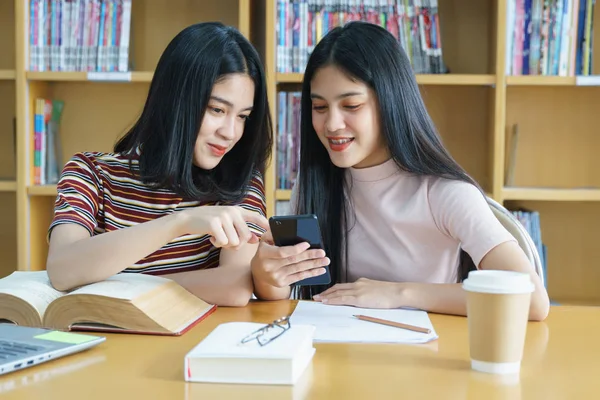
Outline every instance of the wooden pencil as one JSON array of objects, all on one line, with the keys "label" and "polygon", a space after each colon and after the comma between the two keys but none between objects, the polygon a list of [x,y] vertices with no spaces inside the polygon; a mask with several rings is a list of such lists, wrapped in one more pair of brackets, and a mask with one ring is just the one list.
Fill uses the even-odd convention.
[{"label": "wooden pencil", "polygon": [[393,321],[386,320],[373,317],[361,315],[355,315],[353,316],[361,320],[391,326],[427,334],[431,333],[431,329],[416,326],[397,322]]}]

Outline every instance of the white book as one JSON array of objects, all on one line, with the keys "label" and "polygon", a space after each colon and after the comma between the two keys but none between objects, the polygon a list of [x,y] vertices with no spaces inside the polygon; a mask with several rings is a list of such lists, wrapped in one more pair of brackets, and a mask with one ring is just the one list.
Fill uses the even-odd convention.
[{"label": "white book", "polygon": [[299,381],[304,372],[311,363],[315,350],[313,346],[313,337],[315,328],[311,326],[292,324],[288,330],[270,342],[262,346],[255,340],[245,343],[240,343],[243,338],[266,325],[261,323],[239,322],[231,322],[218,325],[214,330],[185,356],[184,365],[185,381],[193,382],[234,383],[247,384],[292,385]]}]

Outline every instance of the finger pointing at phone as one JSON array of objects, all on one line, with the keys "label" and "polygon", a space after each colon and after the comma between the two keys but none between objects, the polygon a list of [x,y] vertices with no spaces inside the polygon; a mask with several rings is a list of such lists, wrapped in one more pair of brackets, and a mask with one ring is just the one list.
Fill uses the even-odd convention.
[{"label": "finger pointing at phone", "polygon": [[210,241],[214,246],[224,248],[234,248],[247,243],[258,243],[258,238],[250,230],[247,223],[252,223],[265,230],[269,228],[268,220],[258,213],[236,206],[205,206],[183,211],[182,214],[184,218],[185,232],[195,234],[207,234],[211,236]]}]

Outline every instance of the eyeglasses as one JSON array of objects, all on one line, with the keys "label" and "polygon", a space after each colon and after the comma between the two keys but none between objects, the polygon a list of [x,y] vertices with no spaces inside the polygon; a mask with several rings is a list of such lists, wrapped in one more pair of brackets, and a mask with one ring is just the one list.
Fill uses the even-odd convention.
[{"label": "eyeglasses", "polygon": [[291,325],[289,320],[290,316],[286,316],[276,320],[265,326],[251,333],[242,339],[240,343],[245,344],[255,340],[259,343],[260,346],[264,346],[284,334],[288,330],[290,329]]}]

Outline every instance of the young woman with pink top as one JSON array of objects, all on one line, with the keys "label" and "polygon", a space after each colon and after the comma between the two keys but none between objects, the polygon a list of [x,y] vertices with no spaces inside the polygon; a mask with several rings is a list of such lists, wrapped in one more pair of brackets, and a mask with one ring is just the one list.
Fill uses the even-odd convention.
[{"label": "young woman with pink top", "polygon": [[[544,320],[548,314],[549,300],[543,284],[515,239],[494,216],[479,186],[453,159],[443,145],[423,102],[409,60],[396,39],[386,30],[376,25],[360,22],[352,22],[329,32],[316,47],[306,67],[302,91],[301,132],[301,154],[298,180],[293,192],[292,209],[295,214],[316,214],[319,218],[325,250],[307,250],[308,244],[285,247],[274,247],[269,231],[264,235],[252,263],[255,294],[259,299],[310,298],[327,304],[377,308],[411,307],[439,313],[466,315],[466,296],[460,283],[469,271],[477,268],[528,272],[535,286],[530,309],[530,320]],[[294,283],[305,278],[322,274],[326,265],[330,268],[333,283],[328,287],[305,286],[290,288]]]}]

